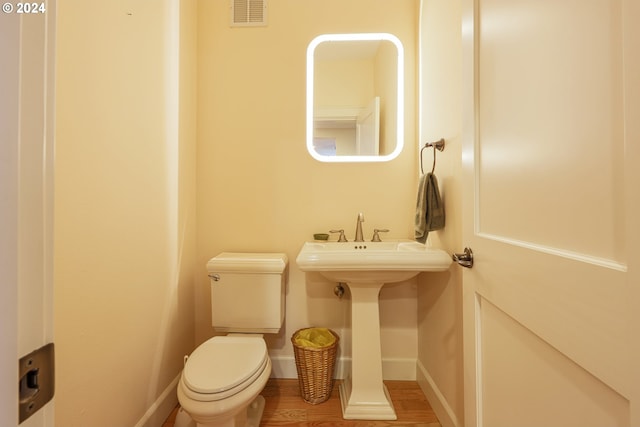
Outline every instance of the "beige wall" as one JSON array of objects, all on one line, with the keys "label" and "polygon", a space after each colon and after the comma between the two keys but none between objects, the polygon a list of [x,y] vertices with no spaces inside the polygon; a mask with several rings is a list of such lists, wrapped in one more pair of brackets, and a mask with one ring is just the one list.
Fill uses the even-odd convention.
[{"label": "beige wall", "polygon": [[160,2],[88,2],[81,0],[59,0],[58,31],[55,233],[55,324],[57,377],[56,404],[56,425],[64,427],[158,425],[177,400],[172,385],[181,369],[183,355],[191,351],[194,340],[193,310],[194,306],[193,268],[195,253],[195,2],[164,0]]},{"label": "beige wall", "polygon": [[[304,241],[312,239],[313,233],[344,227],[349,239],[353,239],[357,213],[365,212],[365,237],[370,238],[374,227],[391,229],[388,238],[412,237],[417,180],[415,144],[415,59],[418,2],[414,0],[394,0],[391,11],[389,0],[324,0],[320,1],[272,0],[269,4],[269,26],[253,28],[229,28],[228,3],[223,1],[200,1],[198,13],[198,223],[196,337],[198,343],[213,335],[210,313],[210,291],[205,266],[208,259],[222,251],[283,251],[291,258],[285,326],[279,335],[268,338],[269,349],[277,369],[283,363],[292,362],[291,335],[297,328],[319,325],[335,328],[343,338],[343,349],[348,346],[349,307],[348,299],[338,300],[333,294],[333,285],[314,277],[307,278],[295,265],[295,258]],[[402,41],[406,51],[406,142],[409,147],[395,161],[379,164],[327,164],[316,161],[307,153],[305,143],[305,77],[307,45],[316,35],[333,32],[373,32],[394,32]],[[415,282],[385,287],[381,295],[383,358],[412,359],[414,376],[417,351],[416,287]]]},{"label": "beige wall", "polygon": [[[459,0],[424,0],[422,5],[420,42],[421,60],[421,85],[420,142],[434,141],[444,137],[446,141],[446,150],[437,153],[436,174],[438,178],[445,204],[447,222],[444,230],[431,234],[432,243],[450,253],[461,252],[463,245],[462,239],[461,136],[462,125],[461,74],[461,5]],[[453,265],[447,273],[423,274],[419,277],[418,306],[418,332],[419,336],[418,379],[429,400],[436,411],[443,426],[463,425],[463,417],[462,302],[462,274],[460,266]],[[431,169],[433,157],[432,150],[426,149],[424,155],[424,166],[425,172]]]}]

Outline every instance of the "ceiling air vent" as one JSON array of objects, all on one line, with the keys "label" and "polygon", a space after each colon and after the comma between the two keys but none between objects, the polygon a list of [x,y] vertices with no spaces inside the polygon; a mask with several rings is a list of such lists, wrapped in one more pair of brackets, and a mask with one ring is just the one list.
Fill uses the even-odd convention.
[{"label": "ceiling air vent", "polygon": [[231,26],[266,26],[267,19],[267,0],[231,0]]}]

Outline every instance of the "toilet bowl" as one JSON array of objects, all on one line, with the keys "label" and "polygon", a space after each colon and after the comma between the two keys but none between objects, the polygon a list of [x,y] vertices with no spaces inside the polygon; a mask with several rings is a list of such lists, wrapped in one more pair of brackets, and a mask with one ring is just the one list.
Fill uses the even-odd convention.
[{"label": "toilet bowl", "polygon": [[260,335],[232,335],[213,337],[198,347],[186,360],[178,387],[178,399],[182,407],[200,427],[258,427],[264,407],[264,398],[258,395],[263,389],[271,373],[271,362],[268,356],[265,342]]},{"label": "toilet bowl", "polygon": [[224,252],[209,260],[207,267],[211,288],[212,326],[217,331],[229,335],[212,337],[197,348],[185,360],[185,365],[177,389],[178,399],[182,407],[180,425],[176,418],[176,427],[194,427],[193,420],[201,427],[258,427],[266,401],[259,394],[264,388],[271,373],[271,363],[262,333],[279,333],[284,321],[286,276],[288,259],[285,253],[238,253]]}]

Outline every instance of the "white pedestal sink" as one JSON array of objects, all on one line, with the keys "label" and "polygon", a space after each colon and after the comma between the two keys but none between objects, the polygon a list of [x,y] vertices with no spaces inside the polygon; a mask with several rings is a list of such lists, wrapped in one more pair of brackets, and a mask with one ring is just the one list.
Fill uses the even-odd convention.
[{"label": "white pedestal sink", "polygon": [[351,291],[352,317],[352,371],[350,376],[341,383],[340,390],[343,418],[348,419],[381,420],[395,420],[397,417],[382,377],[382,366],[378,294],[384,284],[406,280],[424,271],[446,271],[451,263],[450,255],[440,249],[428,248],[418,242],[407,240],[383,242],[308,242],[304,244],[296,260],[298,267],[304,272],[319,272],[329,280],[346,283]]}]

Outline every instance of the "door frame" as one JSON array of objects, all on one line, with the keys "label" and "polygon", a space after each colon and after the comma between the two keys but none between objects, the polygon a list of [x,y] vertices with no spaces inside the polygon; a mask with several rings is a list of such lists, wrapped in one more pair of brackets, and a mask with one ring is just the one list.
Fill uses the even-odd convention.
[{"label": "door frame", "polygon": [[[4,12],[0,16],[0,62],[3,72],[0,82],[0,196],[0,270],[4,274],[0,290],[0,334],[3,343],[0,358],[0,426],[18,426],[18,359],[53,340],[53,205],[55,48],[56,0],[45,0],[45,12],[35,16]],[[23,426],[53,426],[53,404],[51,400],[44,408],[22,423]],[[25,279],[24,269],[29,269],[29,260],[43,264],[35,270],[43,272]],[[29,208],[29,215],[21,215],[22,209]],[[29,319],[28,325],[20,321],[21,316]],[[31,65],[32,58],[37,58],[36,65]],[[37,207],[34,213],[30,207]]]}]

